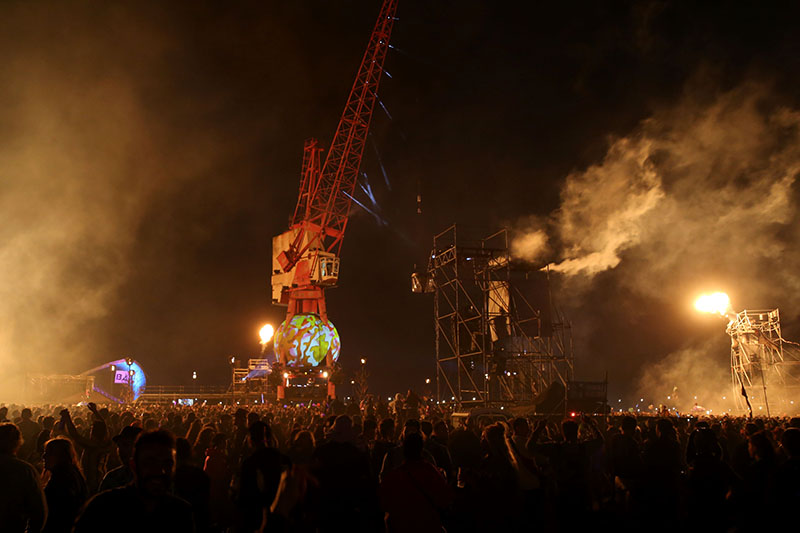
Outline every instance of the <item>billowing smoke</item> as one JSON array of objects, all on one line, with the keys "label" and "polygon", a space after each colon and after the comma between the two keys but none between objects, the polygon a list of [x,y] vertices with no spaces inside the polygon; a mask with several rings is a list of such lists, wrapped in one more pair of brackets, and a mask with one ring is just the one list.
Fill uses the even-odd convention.
[{"label": "billowing smoke", "polygon": [[764,108],[767,97],[764,87],[748,86],[723,95],[710,104],[688,102],[648,120],[631,136],[615,140],[602,163],[568,176],[562,194],[562,205],[553,218],[562,246],[562,259],[550,266],[553,270],[590,276],[618,265],[624,252],[634,247],[631,256],[648,262],[638,277],[643,287],[661,287],[654,281],[661,281],[688,260],[707,262],[709,255],[726,249],[740,261],[752,262],[779,254],[786,246],[776,227],[791,222],[795,209],[791,188],[800,169],[800,113],[784,108]]},{"label": "billowing smoke", "polygon": [[2,171],[0,243],[0,276],[4,280],[0,294],[0,365],[3,369],[0,385],[4,397],[13,397],[13,390],[26,372],[68,373],[85,370],[91,362],[104,355],[91,352],[97,340],[86,332],[88,324],[105,316],[109,304],[135,264],[130,252],[142,214],[159,185],[147,175],[158,171],[149,160],[157,150],[142,121],[146,115],[138,98],[126,83],[112,75],[89,84],[65,81],[64,77],[33,59],[8,65],[19,86],[13,105],[2,117],[8,126],[6,142],[0,144],[0,167]]},{"label": "billowing smoke", "polygon": [[[708,101],[687,97],[677,105],[652,116],[624,138],[613,139],[602,162],[566,177],[561,196],[561,207],[548,219],[550,241],[559,252],[549,268],[564,273],[564,292],[579,301],[596,286],[600,272],[605,292],[612,291],[618,308],[630,307],[622,299],[654,302],[664,310],[691,313],[689,302],[702,290],[725,290],[731,294],[734,309],[785,306],[782,315],[785,321],[796,314],[800,284],[800,234],[797,223],[797,181],[800,170],[800,111],[778,105],[766,85],[746,84]],[[673,330],[674,342],[654,342],[647,358],[632,364],[645,367],[641,387],[644,391],[673,384],[661,380],[665,376],[678,383],[688,375],[701,376],[695,386],[715,390],[730,387],[726,353],[714,353],[716,373],[696,371],[709,354],[698,339],[687,341],[680,330]],[[641,310],[627,309],[628,327],[650,327],[654,333],[669,326],[642,322]],[[530,238],[537,241],[544,239],[536,232]],[[624,364],[619,359],[608,366]],[[578,328],[591,325],[575,323]]]},{"label": "billowing smoke", "polygon": [[550,250],[546,228],[544,222],[537,217],[533,216],[522,222],[517,223],[513,233],[513,237],[510,243],[510,251],[513,256],[533,263],[540,261],[547,256]]},{"label": "billowing smoke", "polygon": [[565,258],[556,264],[550,265],[551,270],[571,275],[578,274],[592,275],[617,266],[620,261],[620,253],[637,243],[641,236],[641,222],[658,204],[664,197],[660,179],[651,157],[653,153],[653,142],[646,138],[634,139],[621,139],[614,142],[603,162],[580,173],[573,173],[567,177],[562,196],[563,204],[554,217],[564,249]]},{"label": "billowing smoke", "polygon": [[128,20],[115,11],[104,12],[85,5],[46,6],[21,3],[4,8],[4,23],[0,25],[0,63],[4,64],[0,87],[0,208],[0,364],[0,401],[20,401],[20,388],[27,373],[69,374],[79,372],[122,355],[123,346],[108,352],[108,327],[101,327],[129,276],[149,268],[133,251],[144,221],[158,204],[188,181],[203,177],[219,158],[222,144],[186,127],[179,135],[168,126],[171,117],[160,112],[165,91],[155,82],[171,68],[162,57],[172,43],[153,27]]},{"label": "billowing smoke", "polygon": [[644,368],[636,395],[643,401],[639,408],[643,410],[651,405],[655,407],[663,405],[671,409],[676,408],[682,412],[696,411],[700,414],[708,412],[721,414],[736,408],[734,393],[731,386],[729,368],[722,364],[718,354],[724,353],[727,344],[709,340],[677,351],[667,355],[664,359]]}]

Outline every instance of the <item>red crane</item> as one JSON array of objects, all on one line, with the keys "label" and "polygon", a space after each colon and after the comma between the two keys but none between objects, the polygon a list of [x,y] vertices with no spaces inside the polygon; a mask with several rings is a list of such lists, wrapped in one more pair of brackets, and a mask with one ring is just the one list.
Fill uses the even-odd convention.
[{"label": "red crane", "polygon": [[[350,212],[352,199],[371,120],[396,11],[398,0],[384,0],[332,142],[322,165],[321,158],[322,148],[316,138],[305,141],[299,195],[288,231],[273,238],[272,300],[274,304],[287,305],[286,325],[297,314],[317,314],[324,323],[328,322],[324,290],[337,284],[339,268],[339,256]],[[334,362],[328,352],[325,366],[330,370]],[[279,363],[286,365],[286,355],[278,351]],[[334,396],[334,385],[328,381],[328,396]]]}]

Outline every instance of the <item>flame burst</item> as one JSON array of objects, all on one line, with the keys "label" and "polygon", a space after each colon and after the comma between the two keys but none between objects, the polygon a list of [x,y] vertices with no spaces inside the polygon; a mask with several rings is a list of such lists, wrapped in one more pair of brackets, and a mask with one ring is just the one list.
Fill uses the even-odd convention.
[{"label": "flame burst", "polygon": [[727,315],[731,309],[730,300],[727,294],[720,292],[714,292],[716,293],[702,294],[695,302],[695,307],[698,311],[706,313],[719,314],[723,316]]},{"label": "flame burst", "polygon": [[259,331],[260,340],[260,344],[264,347],[272,339],[274,332],[274,327],[270,324],[265,324]]}]

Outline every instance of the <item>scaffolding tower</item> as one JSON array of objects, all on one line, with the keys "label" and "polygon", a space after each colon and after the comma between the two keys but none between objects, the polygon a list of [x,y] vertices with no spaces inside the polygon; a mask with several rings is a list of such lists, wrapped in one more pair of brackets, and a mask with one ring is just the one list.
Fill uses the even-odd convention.
[{"label": "scaffolding tower", "polygon": [[800,400],[800,351],[797,344],[783,339],[781,333],[780,316],[778,308],[769,310],[745,310],[733,316],[726,329],[731,338],[731,364],[732,384],[738,409],[745,411],[749,409],[747,404],[748,400],[754,414],[780,414],[798,411],[793,401]]},{"label": "scaffolding tower", "polygon": [[517,264],[510,256],[508,231],[504,229],[483,238],[471,239],[463,227],[454,225],[434,236],[427,272],[412,276],[412,291],[434,293],[434,314],[437,400],[445,402],[455,402],[459,409],[480,406],[495,406],[533,404],[554,384],[560,384],[557,390],[566,391],[573,374],[573,351],[570,325],[554,306],[548,292],[548,313],[534,308],[515,282],[539,276],[545,279],[547,273]]}]

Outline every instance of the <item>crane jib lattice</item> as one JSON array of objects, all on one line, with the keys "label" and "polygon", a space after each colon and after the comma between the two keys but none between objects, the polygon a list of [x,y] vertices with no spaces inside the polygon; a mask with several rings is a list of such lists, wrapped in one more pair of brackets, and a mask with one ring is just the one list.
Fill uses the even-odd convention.
[{"label": "crane jib lattice", "polygon": [[303,173],[300,193],[291,226],[299,230],[295,239],[287,253],[284,271],[291,269],[308,248],[317,247],[338,254],[346,228],[360,166],[372,116],[377,99],[377,93],[397,8],[397,0],[386,0],[383,4],[332,142],[323,165],[319,166],[320,148],[316,140],[307,141],[304,153]]}]

